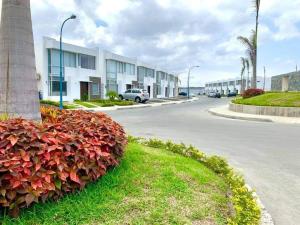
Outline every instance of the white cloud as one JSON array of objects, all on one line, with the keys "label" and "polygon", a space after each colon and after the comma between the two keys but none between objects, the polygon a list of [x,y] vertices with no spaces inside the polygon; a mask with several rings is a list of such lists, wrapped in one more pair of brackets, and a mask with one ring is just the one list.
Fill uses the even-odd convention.
[{"label": "white cloud", "polygon": [[[89,0],[31,0],[34,33],[36,43],[40,41],[42,36],[49,36],[58,38],[60,25],[63,20],[76,11],[78,19],[67,24],[64,30],[64,41],[84,46],[104,48],[111,51],[131,57],[137,57],[145,61],[176,72],[185,70],[189,65],[201,64],[201,68],[193,72],[195,77],[192,82],[195,86],[208,80],[229,77],[238,75],[240,70],[239,57],[244,55],[244,48],[235,38],[240,35],[249,36],[250,30],[254,28],[254,12],[250,1],[220,0]],[[262,0],[259,33],[259,47],[263,48],[267,44],[276,48],[276,43],[300,38],[300,31],[299,27],[300,17],[298,11],[300,7],[300,0]],[[264,59],[263,63],[273,65],[274,71],[292,64],[284,63],[285,58],[282,62],[274,62],[274,58]],[[297,61],[292,54],[290,61]]]}]

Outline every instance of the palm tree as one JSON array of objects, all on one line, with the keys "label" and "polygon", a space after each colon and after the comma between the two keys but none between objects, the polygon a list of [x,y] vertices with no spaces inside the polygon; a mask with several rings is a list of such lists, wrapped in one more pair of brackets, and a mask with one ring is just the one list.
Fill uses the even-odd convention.
[{"label": "palm tree", "polygon": [[246,67],[246,63],[247,59],[243,57],[241,57],[241,62],[242,66],[241,73],[241,79],[240,86],[241,84],[240,89],[240,94],[243,94],[244,90],[244,74]]},{"label": "palm tree", "polygon": [[[1,28],[0,29],[0,110],[0,114],[5,114],[12,116],[22,117],[28,119],[40,120],[41,118],[39,106],[38,85],[36,75],[36,69],[32,25],[30,7],[30,0],[15,1],[7,0],[2,0]],[[19,35],[23,33],[27,35]]]},{"label": "palm tree", "polygon": [[250,38],[240,36],[237,38],[246,48],[246,53],[250,61],[252,68],[253,75],[251,85],[252,88],[256,88],[256,67],[257,63],[256,56],[256,34],[254,30],[252,30],[252,34],[251,34]]},{"label": "palm tree", "polygon": [[249,60],[250,59],[246,58],[245,62],[247,70],[247,89],[251,88],[250,87],[249,84],[250,76],[250,72],[249,68],[250,70],[250,65]]},{"label": "palm tree", "polygon": [[249,39],[245,37],[239,36],[238,39],[246,46],[247,50],[246,50],[252,65],[253,77],[252,76],[251,86],[252,88],[256,88],[257,84],[257,54],[258,50],[257,46],[258,40],[258,30],[259,20],[260,4],[260,0],[253,0],[253,2],[256,14],[256,23],[255,30],[252,30],[252,34],[250,38]]}]

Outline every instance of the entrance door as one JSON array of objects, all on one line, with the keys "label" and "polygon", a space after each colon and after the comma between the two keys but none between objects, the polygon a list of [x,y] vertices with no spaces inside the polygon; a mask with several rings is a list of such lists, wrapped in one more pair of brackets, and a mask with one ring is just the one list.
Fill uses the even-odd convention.
[{"label": "entrance door", "polygon": [[148,86],[147,89],[147,91],[149,95],[150,98],[151,94],[151,86]]},{"label": "entrance door", "polygon": [[88,86],[89,86],[88,82],[80,82],[80,98],[82,101],[86,101],[89,100],[89,93],[88,95],[89,90]]},{"label": "entrance door", "polygon": [[165,87],[165,97],[169,97],[168,91],[168,87]]}]

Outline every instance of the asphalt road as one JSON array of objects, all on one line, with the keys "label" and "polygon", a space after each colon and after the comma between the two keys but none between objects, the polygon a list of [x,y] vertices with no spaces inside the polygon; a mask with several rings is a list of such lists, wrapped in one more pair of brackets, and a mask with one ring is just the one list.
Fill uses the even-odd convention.
[{"label": "asphalt road", "polygon": [[227,119],[211,115],[206,111],[210,108],[226,104],[229,99],[214,99],[201,97],[199,101],[176,105],[126,110],[112,111],[107,113],[122,124],[130,135],[149,137],[155,137],[193,145],[205,152],[209,154],[218,154],[226,157],[233,166],[244,174],[248,183],[256,190],[267,209],[272,216],[276,224],[283,225],[296,225],[300,224],[300,125],[294,125],[270,123],[266,122],[255,122]]}]

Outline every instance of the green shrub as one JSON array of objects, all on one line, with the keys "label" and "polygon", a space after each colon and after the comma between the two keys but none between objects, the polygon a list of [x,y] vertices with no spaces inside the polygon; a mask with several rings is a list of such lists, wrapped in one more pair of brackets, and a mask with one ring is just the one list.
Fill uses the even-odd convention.
[{"label": "green shrub", "polygon": [[106,94],[106,95],[111,101],[115,101],[113,100],[118,99],[118,93],[114,91],[108,91]]},{"label": "green shrub", "polygon": [[0,121],[5,121],[9,119],[11,117],[6,113],[2,114],[0,114]]},{"label": "green shrub", "polygon": [[228,219],[228,224],[233,225],[258,225],[260,221],[261,212],[260,208],[257,203],[256,199],[253,195],[253,192],[246,187],[244,179],[239,175],[236,174],[224,158],[217,156],[208,156],[204,153],[192,146],[187,146],[183,144],[176,144],[169,141],[165,142],[160,140],[155,139],[151,139],[147,140],[140,138],[130,137],[127,139],[131,142],[134,142],[146,145],[147,146],[155,148],[160,148],[188,157],[192,158],[200,162],[212,170],[217,174],[225,179],[230,188],[231,194],[230,199],[233,205],[234,209],[234,215]]}]

